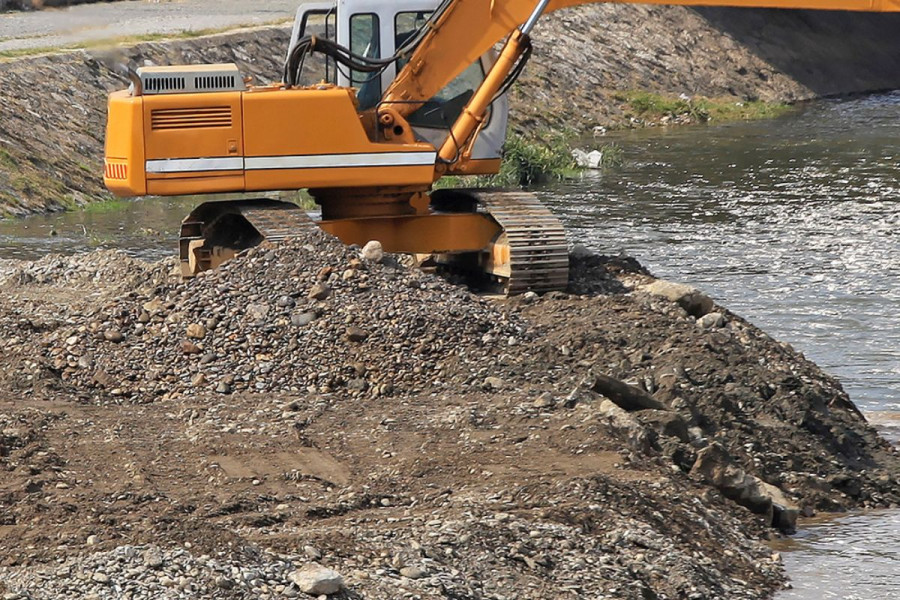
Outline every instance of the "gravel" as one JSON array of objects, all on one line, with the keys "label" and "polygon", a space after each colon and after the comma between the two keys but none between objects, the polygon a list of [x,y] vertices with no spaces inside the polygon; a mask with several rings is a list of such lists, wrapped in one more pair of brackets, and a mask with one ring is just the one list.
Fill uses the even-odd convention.
[{"label": "gravel", "polygon": [[[316,230],[288,243],[259,247],[187,283],[172,278],[173,263],[146,264],[109,251],[18,265],[0,285],[0,478],[4,511],[0,516],[0,578],[11,597],[56,598],[277,598],[343,586],[337,598],[765,598],[782,582],[781,562],[763,542],[775,533],[773,498],[800,514],[900,502],[900,460],[854,408],[839,384],[797,353],[703,296],[710,320],[687,312],[701,293],[656,281],[632,259],[573,251],[569,291],[491,301],[385,254],[377,263]],[[743,473],[767,508],[757,515],[741,507],[728,473]],[[714,448],[718,463],[695,469]],[[620,397],[645,399],[632,407]]]},{"label": "gravel", "polygon": [[157,275],[154,285],[146,285],[147,266],[135,267],[130,281],[120,282],[105,269],[123,269],[116,254],[98,254],[77,267],[62,259],[32,265],[12,274],[14,284],[116,281],[117,289],[138,289],[84,307],[45,338],[41,354],[66,387],[101,402],[113,395],[117,401],[145,402],[199,388],[226,393],[230,391],[336,393],[372,397],[437,391],[450,383],[463,389],[481,387],[494,353],[531,339],[524,322],[497,304],[474,296],[468,291],[391,260],[384,264],[358,259],[356,252],[316,229],[284,245],[259,247],[218,269],[182,285]]}]

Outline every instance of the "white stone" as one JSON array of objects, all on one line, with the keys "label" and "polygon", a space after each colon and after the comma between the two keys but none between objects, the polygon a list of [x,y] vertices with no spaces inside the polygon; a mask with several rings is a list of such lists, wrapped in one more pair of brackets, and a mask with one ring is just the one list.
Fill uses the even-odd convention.
[{"label": "white stone", "polygon": [[337,593],[344,588],[344,581],[342,576],[338,572],[315,563],[310,563],[302,568],[293,572],[289,575],[289,579],[304,593],[312,595],[329,595]]},{"label": "white stone", "polygon": [[723,327],[726,321],[723,314],[716,312],[709,313],[697,319],[697,325],[704,329],[710,329]]},{"label": "white stone", "polygon": [[579,167],[593,169],[598,169],[602,167],[603,158],[603,154],[600,150],[595,150],[588,152],[578,149],[572,150],[572,155],[576,163]]},{"label": "white stone", "polygon": [[641,287],[641,291],[657,296],[665,298],[680,305],[687,312],[697,317],[705,315],[712,310],[714,303],[711,298],[692,286],[663,280],[657,280],[649,284]]},{"label": "white stone", "polygon": [[360,258],[367,261],[379,263],[383,260],[384,254],[382,245],[379,241],[373,240],[367,243],[362,249],[360,253]]}]

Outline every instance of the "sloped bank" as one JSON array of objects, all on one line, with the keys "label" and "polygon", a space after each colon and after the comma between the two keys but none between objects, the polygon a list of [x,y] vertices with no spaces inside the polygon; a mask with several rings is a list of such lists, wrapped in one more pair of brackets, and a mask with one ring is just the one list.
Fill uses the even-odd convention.
[{"label": "sloped bank", "polygon": [[[854,93],[900,87],[900,16],[730,9],[695,9],[607,4],[583,7],[549,16],[536,33],[537,52],[523,80],[513,91],[514,126],[523,131],[562,129],[578,132],[629,124],[632,114],[621,93],[643,90],[664,94],[789,102],[837,94]],[[15,60],[0,64],[0,100],[5,108],[0,126],[0,215],[20,215],[61,209],[108,197],[101,182],[106,93],[128,85],[108,67],[120,63],[136,66],[146,63],[237,62],[245,73],[264,83],[279,78],[288,35],[285,28],[268,28],[166,43],[147,43],[111,51],[71,51],[57,55]]]},{"label": "sloped bank", "polygon": [[3,526],[0,530],[1,579],[11,593],[58,599],[129,592],[137,598],[179,593],[200,598],[280,597],[300,593],[300,572],[316,563],[342,573],[345,598],[767,598],[783,579],[779,558],[762,543],[797,513],[900,503],[900,457],[865,421],[837,383],[787,345],[779,343],[695,290],[655,279],[633,261],[575,253],[569,292],[491,302],[388,257],[372,262],[316,230],[290,242],[257,248],[222,268],[186,283],[170,280],[171,263],[145,264],[109,251],[22,264],[0,284],[0,486]]}]

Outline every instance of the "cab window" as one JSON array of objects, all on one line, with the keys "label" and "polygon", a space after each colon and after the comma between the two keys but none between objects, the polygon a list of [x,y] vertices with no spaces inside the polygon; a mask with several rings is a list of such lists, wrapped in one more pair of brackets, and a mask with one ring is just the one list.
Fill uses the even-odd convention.
[{"label": "cab window", "polygon": [[[480,60],[475,62],[417,111],[409,117],[410,123],[414,126],[446,129],[450,127],[457,119],[473,94],[484,78]],[[412,38],[431,16],[431,12],[418,11],[398,12],[395,18],[395,48],[399,49]],[[398,73],[409,60],[405,58],[397,62]]]},{"label": "cab window", "polygon": [[[418,11],[398,12],[395,18],[395,49],[400,50],[428,20],[431,16],[432,12]],[[399,72],[408,61],[408,58],[402,58],[397,63],[397,71]]]},{"label": "cab window", "polygon": [[[411,125],[418,127],[449,128],[458,118],[476,90],[482,83],[484,76],[480,59],[471,65],[408,118]],[[490,120],[490,111],[486,118]]]},{"label": "cab window", "polygon": [[[381,58],[381,52],[379,17],[375,14],[369,13],[353,14],[350,19],[350,50],[354,53],[370,58]],[[350,75],[351,86],[355,87],[359,90],[357,95],[361,108],[366,109],[376,105],[382,96],[380,72],[370,73],[352,71]]]}]

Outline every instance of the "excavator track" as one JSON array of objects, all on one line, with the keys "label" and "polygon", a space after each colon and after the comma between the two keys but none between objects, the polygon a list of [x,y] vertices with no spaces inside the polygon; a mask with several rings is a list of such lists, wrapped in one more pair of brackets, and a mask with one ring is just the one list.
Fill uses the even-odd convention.
[{"label": "excavator track", "polygon": [[508,272],[505,266],[494,270],[493,275],[505,278],[504,291],[507,295],[521,294],[527,291],[542,292],[565,290],[568,284],[569,272],[568,247],[564,229],[557,217],[532,194],[522,191],[474,192],[480,208],[498,222],[504,230],[494,247],[509,247]]},{"label": "excavator track", "polygon": [[183,276],[192,277],[202,271],[215,268],[241,251],[254,246],[265,240],[278,242],[317,227],[305,211],[295,204],[271,199],[208,202],[200,205],[182,222],[180,240],[180,254]]},{"label": "excavator track", "polygon": [[[432,195],[432,208],[438,212],[473,212],[483,214],[497,223],[498,233],[488,246],[479,252],[442,253],[444,264],[450,266],[467,265],[464,270],[474,269],[488,279],[487,290],[506,295],[515,295],[529,291],[542,292],[564,290],[568,283],[568,250],[564,229],[558,219],[531,194],[523,191],[460,190],[442,190]],[[202,271],[215,268],[240,252],[266,240],[274,242],[285,240],[316,227],[316,223],[296,204],[269,199],[210,202],[198,206],[182,223],[180,244],[183,276],[190,277]]]},{"label": "excavator track", "polygon": [[[562,223],[534,195],[523,191],[507,191],[456,189],[444,189],[432,193],[432,209],[442,212],[477,212],[487,215],[499,225],[500,231],[489,247],[480,254],[477,269],[490,278],[489,291],[513,296],[528,291],[543,292],[565,290],[568,284],[568,248]],[[454,255],[444,255],[439,261],[453,269],[458,264],[462,270],[473,267],[461,255],[456,261]]]}]

